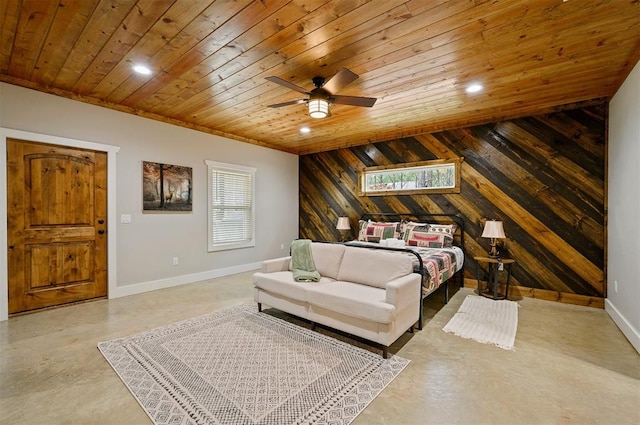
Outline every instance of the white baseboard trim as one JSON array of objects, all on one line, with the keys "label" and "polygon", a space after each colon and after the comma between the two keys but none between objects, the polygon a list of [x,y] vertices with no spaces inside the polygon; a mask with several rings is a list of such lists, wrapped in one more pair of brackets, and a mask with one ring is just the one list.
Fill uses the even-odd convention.
[{"label": "white baseboard trim", "polygon": [[116,287],[116,290],[109,293],[109,298],[116,298],[143,293],[151,291],[173,287],[205,280],[227,276],[259,269],[261,266],[261,262],[252,263],[197,273],[156,280],[121,286]]},{"label": "white baseboard trim", "polygon": [[622,332],[639,354],[640,354],[640,332],[634,328],[620,312],[610,301],[609,299],[605,299],[605,310]]}]

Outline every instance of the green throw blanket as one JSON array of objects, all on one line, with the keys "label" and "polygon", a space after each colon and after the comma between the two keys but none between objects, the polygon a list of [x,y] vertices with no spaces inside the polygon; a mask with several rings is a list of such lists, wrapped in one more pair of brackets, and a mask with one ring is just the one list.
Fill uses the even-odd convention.
[{"label": "green throw blanket", "polygon": [[307,239],[302,239],[298,240],[294,240],[291,245],[292,269],[293,277],[295,281],[311,281],[316,282],[320,280],[320,275],[315,267],[311,251],[311,241]]}]

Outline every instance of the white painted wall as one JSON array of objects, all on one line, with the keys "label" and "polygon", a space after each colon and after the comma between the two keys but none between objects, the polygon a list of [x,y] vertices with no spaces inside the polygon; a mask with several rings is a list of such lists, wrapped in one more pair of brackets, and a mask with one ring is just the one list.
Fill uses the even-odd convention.
[{"label": "white painted wall", "polygon": [[606,310],[635,348],[640,353],[640,165],[640,62],[635,67],[611,101],[609,106],[608,163],[608,250]]},{"label": "white painted wall", "polygon": [[[116,174],[116,215],[109,220],[117,220],[117,287],[110,291],[110,297],[131,294],[257,268],[262,260],[288,254],[289,243],[298,236],[298,156],[195,131],[7,84],[0,83],[0,127],[114,146],[118,146]],[[207,159],[256,167],[257,216],[256,247],[230,251],[209,253],[207,248]],[[142,160],[193,167],[193,213],[142,213]],[[6,204],[0,201],[0,221],[6,224]],[[121,214],[132,214],[132,224],[119,224]],[[0,171],[4,173],[6,157],[0,156]],[[0,305],[5,305],[7,296],[5,290],[0,296]],[[6,236],[0,252],[6,258]],[[173,257],[179,257],[179,266],[172,266]]]}]

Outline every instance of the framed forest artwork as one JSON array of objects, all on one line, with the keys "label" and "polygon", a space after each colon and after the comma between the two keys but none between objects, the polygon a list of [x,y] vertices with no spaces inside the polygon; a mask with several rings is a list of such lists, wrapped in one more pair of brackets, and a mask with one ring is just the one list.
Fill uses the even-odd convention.
[{"label": "framed forest artwork", "polygon": [[174,165],[143,161],[143,211],[192,211],[192,168],[183,166]]}]

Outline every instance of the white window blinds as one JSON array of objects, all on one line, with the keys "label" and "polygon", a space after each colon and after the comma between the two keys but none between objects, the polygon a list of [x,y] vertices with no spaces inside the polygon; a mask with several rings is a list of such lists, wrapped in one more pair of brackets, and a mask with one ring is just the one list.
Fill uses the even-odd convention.
[{"label": "white window blinds", "polygon": [[211,161],[207,161],[210,179],[209,220],[209,250],[212,251],[254,246],[254,205],[255,169],[231,164],[224,164]]}]

